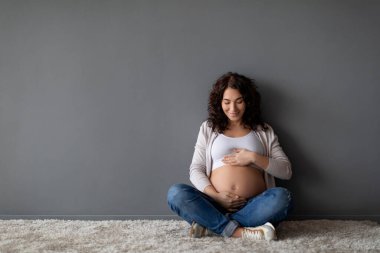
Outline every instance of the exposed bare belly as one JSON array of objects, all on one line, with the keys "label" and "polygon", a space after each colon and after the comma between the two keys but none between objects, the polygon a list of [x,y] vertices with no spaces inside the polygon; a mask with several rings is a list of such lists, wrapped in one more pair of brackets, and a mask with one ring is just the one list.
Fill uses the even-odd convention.
[{"label": "exposed bare belly", "polygon": [[212,171],[211,175],[210,180],[215,189],[219,192],[224,191],[232,192],[240,196],[248,199],[257,195],[265,191],[266,187],[263,175],[263,173],[257,169],[253,167],[247,166],[239,166],[225,165]]}]

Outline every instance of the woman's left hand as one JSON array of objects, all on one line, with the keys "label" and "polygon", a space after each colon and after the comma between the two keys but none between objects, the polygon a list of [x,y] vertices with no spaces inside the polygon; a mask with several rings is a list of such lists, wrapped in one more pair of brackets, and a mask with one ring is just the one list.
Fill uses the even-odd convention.
[{"label": "woman's left hand", "polygon": [[252,163],[254,152],[250,151],[246,149],[239,148],[235,148],[237,149],[234,149],[232,154],[227,155],[223,158],[222,162],[228,165],[242,166],[246,166]]}]

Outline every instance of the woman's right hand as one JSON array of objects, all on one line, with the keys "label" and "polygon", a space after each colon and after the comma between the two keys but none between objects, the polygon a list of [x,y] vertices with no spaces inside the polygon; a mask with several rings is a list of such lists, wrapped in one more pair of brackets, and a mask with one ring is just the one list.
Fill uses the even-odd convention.
[{"label": "woman's right hand", "polygon": [[224,191],[222,192],[218,192],[214,198],[216,202],[217,202],[224,208],[228,211],[231,212],[235,212],[242,208],[247,202],[248,201],[244,198],[233,193]]}]

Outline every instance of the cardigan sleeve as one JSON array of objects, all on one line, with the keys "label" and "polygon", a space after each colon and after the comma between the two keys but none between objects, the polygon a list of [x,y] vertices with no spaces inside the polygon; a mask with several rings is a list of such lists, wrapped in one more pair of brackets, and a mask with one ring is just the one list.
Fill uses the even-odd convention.
[{"label": "cardigan sleeve", "polygon": [[199,191],[203,192],[206,187],[212,184],[206,174],[206,148],[207,142],[206,138],[207,134],[206,130],[207,126],[206,123],[203,123],[200,128],[196,144],[195,145],[194,152],[192,160],[189,171],[190,179],[192,183]]},{"label": "cardigan sleeve", "polygon": [[267,124],[268,128],[267,133],[268,137],[267,135],[269,154],[269,164],[265,171],[269,174],[280,179],[288,180],[290,179],[292,175],[292,171],[291,164],[288,158],[282,149],[278,140],[278,138],[271,127]]}]

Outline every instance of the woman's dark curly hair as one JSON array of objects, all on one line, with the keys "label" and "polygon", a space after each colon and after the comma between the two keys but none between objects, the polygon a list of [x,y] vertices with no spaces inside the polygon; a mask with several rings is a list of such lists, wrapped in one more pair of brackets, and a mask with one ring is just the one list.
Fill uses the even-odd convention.
[{"label": "woman's dark curly hair", "polygon": [[254,80],[246,77],[237,73],[229,72],[219,78],[213,86],[209,96],[208,109],[209,116],[208,117],[208,124],[212,129],[214,131],[221,133],[228,128],[228,118],[223,111],[221,103],[223,98],[224,92],[228,87],[238,89],[242,96],[245,103],[245,111],[242,118],[242,122],[244,126],[253,130],[256,130],[258,125],[261,125],[264,131],[267,129],[261,117],[261,109],[260,105],[261,101],[261,96],[257,90],[257,87]]}]

